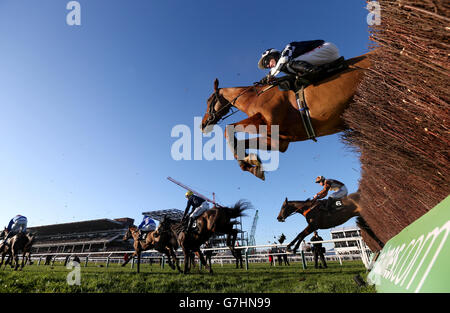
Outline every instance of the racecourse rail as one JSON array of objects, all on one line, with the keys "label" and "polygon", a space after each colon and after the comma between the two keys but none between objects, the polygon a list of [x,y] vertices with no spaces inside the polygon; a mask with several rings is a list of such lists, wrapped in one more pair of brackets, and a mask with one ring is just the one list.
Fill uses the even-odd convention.
[{"label": "racecourse rail", "polygon": [[[33,254],[31,258],[38,261],[38,265],[48,256],[52,256],[52,264],[56,261],[62,261],[69,257],[79,256],[80,260],[84,257],[84,266],[87,267],[89,262],[105,262],[107,268],[111,262],[120,263],[123,259],[125,253],[131,254],[135,251],[108,251],[106,252],[82,252],[74,253],[70,252],[46,253]],[[245,250],[243,256],[245,259],[245,268],[248,269],[251,262],[261,262],[261,260],[267,260],[268,256],[288,255],[291,261],[302,261],[302,257],[312,262],[312,257],[308,257],[304,256],[304,251],[301,245],[299,253],[295,255],[291,252],[286,252],[274,253],[267,251],[260,253],[254,253],[250,254],[249,250],[265,249],[270,248],[284,248],[288,245],[282,244],[269,244],[267,245],[237,246],[233,249],[238,249]],[[336,255],[325,255],[326,259],[338,259],[342,266],[342,259],[361,259],[367,269],[370,267],[370,258],[372,253],[363,241],[361,237],[350,237],[328,240],[309,242],[304,242],[308,245],[323,243],[331,243],[347,241],[357,241],[357,246],[350,247],[359,251],[359,254],[340,254],[335,250]],[[141,256],[141,263],[145,263],[145,260],[157,259],[161,262],[161,266],[164,267],[165,261],[165,256],[158,251],[152,249],[141,252],[144,253],[158,253],[162,256]],[[218,263],[222,265],[225,263],[235,263],[235,258],[231,255],[216,255],[211,258],[214,263]],[[215,248],[209,248],[201,249],[202,252],[209,251],[230,251],[229,247],[217,247]],[[135,266],[135,257],[133,257],[130,263],[132,268]],[[183,256],[177,255],[177,259],[183,260]],[[118,254],[123,256],[112,256]],[[182,251],[178,248],[177,252]]]}]

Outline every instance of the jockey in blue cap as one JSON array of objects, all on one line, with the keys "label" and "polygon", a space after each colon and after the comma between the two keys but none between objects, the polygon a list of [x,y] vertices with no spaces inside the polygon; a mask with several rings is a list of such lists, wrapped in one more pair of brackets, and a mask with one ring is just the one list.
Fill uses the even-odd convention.
[{"label": "jockey in blue cap", "polygon": [[7,244],[7,240],[11,238],[15,235],[19,233],[25,233],[27,229],[27,218],[24,216],[20,215],[16,215],[15,217],[11,219],[8,225],[4,231],[6,233],[7,233],[5,238],[0,246],[0,249],[3,248],[3,244]]},{"label": "jockey in blue cap", "polygon": [[140,233],[141,239],[143,239],[144,240],[146,236],[149,232],[154,231],[156,228],[156,222],[148,216],[146,215],[145,214],[143,220],[141,223],[138,227],[139,231],[140,229]]}]

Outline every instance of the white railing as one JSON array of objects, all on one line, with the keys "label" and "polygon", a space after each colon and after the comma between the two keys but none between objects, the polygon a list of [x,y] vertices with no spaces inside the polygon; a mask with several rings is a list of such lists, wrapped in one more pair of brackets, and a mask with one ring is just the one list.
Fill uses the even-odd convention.
[{"label": "white railing", "polygon": [[[107,268],[111,262],[118,263],[123,262],[123,256],[114,256],[134,253],[134,251],[110,251],[106,252],[79,252],[75,253],[69,252],[46,253],[32,254],[32,260],[38,260],[39,265],[48,256],[52,256],[52,262],[59,261],[63,261],[68,257],[78,256],[84,259],[84,265],[87,266],[88,262],[101,263],[106,263]],[[287,255],[289,261],[302,261],[302,257],[305,257],[306,261],[312,261],[312,256],[306,255],[300,249],[299,254],[295,255],[290,252],[273,253],[269,251],[265,251],[248,255],[248,249],[284,248],[288,245],[282,244],[269,244],[267,245],[238,246],[234,249],[245,249],[243,256],[248,270],[248,263],[253,263],[267,261],[270,254],[273,258],[279,255]],[[368,269],[371,251],[367,247],[360,236],[353,238],[344,238],[320,241],[308,242],[304,242],[308,245],[322,243],[332,243],[352,240],[356,240],[358,245],[353,248],[358,250],[360,254],[340,254],[335,250],[336,255],[325,255],[325,260],[338,260],[342,266],[342,259],[360,259]],[[158,256],[141,256],[141,263],[146,263],[147,259],[151,262],[155,259],[161,262],[162,267],[165,263],[165,256],[155,250],[147,250],[142,253],[158,253]],[[224,263],[235,263],[235,258],[231,255],[216,255],[211,258],[214,263],[219,263],[223,266]],[[203,252],[208,251],[218,251],[225,250],[229,251],[229,247],[217,247],[201,249]],[[178,255],[177,258],[183,261],[183,255]],[[134,257],[130,262],[132,267],[134,267]],[[273,262],[276,263],[274,258]],[[180,249],[176,252],[180,252]]]}]

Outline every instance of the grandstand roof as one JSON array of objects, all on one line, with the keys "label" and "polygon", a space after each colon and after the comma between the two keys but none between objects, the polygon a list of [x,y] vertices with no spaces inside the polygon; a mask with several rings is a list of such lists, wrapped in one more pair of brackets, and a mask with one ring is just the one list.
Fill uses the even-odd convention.
[{"label": "grandstand roof", "polygon": [[360,230],[360,228],[359,227],[355,225],[356,226],[339,227],[334,228],[330,229],[330,233],[339,232],[351,231]]},{"label": "grandstand roof", "polygon": [[40,236],[46,236],[65,233],[75,233],[92,232],[105,231],[117,229],[122,229],[128,226],[134,222],[134,219],[126,218],[116,220],[108,219],[102,219],[58,224],[30,227],[28,229],[30,232],[38,234]]},{"label": "grandstand roof", "polygon": [[155,220],[160,221],[162,220],[164,216],[166,216],[172,219],[177,220],[181,220],[183,216],[184,212],[178,209],[168,209],[164,210],[160,210],[145,212],[141,214],[146,215]]}]

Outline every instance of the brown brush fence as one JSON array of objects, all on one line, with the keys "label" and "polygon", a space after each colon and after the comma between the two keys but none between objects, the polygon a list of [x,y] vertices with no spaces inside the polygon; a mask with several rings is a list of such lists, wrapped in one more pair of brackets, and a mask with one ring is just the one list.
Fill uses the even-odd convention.
[{"label": "brown brush fence", "polygon": [[[424,214],[449,195],[450,187],[449,137],[450,115],[449,99],[450,75],[449,66],[450,1],[380,0],[381,10],[381,24],[369,27],[372,52],[371,58],[372,64],[357,92],[356,100],[344,114],[344,118],[350,129],[343,136],[343,141],[359,152],[362,168],[362,176],[360,180],[362,216],[375,234],[384,243],[397,234],[405,227]],[[371,248],[376,244],[369,244],[372,240],[368,238],[367,241]]]}]

